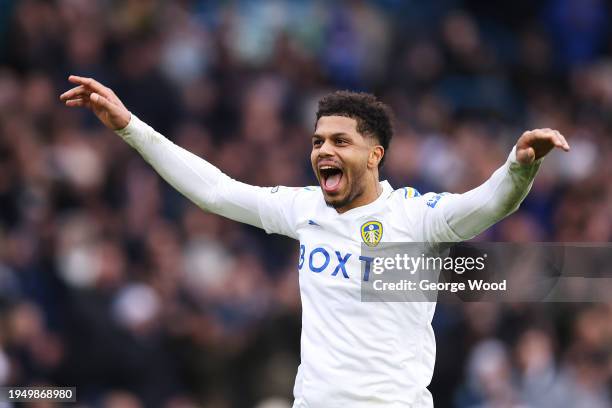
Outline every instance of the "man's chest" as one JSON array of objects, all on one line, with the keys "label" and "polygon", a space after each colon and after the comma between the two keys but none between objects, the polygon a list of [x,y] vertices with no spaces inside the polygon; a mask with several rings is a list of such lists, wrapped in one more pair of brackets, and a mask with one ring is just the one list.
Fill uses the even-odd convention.
[{"label": "man's chest", "polygon": [[318,287],[350,289],[356,290],[372,276],[372,268],[373,256],[378,248],[389,242],[413,242],[418,240],[418,231],[412,231],[406,220],[390,212],[386,214],[370,215],[351,219],[345,218],[331,219],[323,217],[318,218],[312,217],[301,221],[297,231],[300,242],[298,264],[301,285],[307,283]]}]

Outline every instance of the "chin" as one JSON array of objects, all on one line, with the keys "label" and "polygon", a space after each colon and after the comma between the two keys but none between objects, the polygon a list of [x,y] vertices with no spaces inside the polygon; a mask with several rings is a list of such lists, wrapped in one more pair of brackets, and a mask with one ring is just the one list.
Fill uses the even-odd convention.
[{"label": "chin", "polygon": [[324,195],[324,199],[326,203],[327,206],[335,209],[339,208],[344,207],[350,203],[350,200],[348,195],[347,195],[340,197],[330,197],[326,195]]}]

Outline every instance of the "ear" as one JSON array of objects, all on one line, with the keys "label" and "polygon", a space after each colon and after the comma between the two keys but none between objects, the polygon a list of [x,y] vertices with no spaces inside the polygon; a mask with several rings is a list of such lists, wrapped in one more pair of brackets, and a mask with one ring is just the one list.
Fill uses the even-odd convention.
[{"label": "ear", "polygon": [[384,155],[384,149],[383,147],[379,145],[374,145],[376,146],[372,146],[368,159],[368,168],[378,168],[378,166]]}]

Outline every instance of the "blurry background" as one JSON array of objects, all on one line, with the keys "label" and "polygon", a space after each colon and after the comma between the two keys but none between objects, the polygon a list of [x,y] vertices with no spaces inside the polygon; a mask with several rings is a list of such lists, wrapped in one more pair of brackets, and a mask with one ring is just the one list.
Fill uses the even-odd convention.
[{"label": "blurry background", "polygon": [[[68,73],[94,77],[115,90],[129,109],[175,142],[214,163],[235,179],[259,185],[314,185],[308,157],[317,99],[333,89],[373,91],[395,109],[397,130],[383,174],[395,187],[412,186],[422,191],[464,191],[481,183],[503,162],[515,140],[528,128],[558,128],[572,144],[572,154],[553,153],[547,158],[532,191],[519,212],[478,238],[501,241],[569,241],[608,242],[612,237],[612,45],[610,5],[603,0],[491,1],[182,1],[0,0],[0,385],[77,385],[80,407],[144,407],[289,408],[299,353],[300,316],[296,243],[202,212],[164,183],[140,157],[85,110],[67,109],[57,98],[68,87]],[[431,390],[439,407],[609,407],[612,371],[612,304],[467,304],[451,307],[440,303],[434,320],[439,351]]]}]

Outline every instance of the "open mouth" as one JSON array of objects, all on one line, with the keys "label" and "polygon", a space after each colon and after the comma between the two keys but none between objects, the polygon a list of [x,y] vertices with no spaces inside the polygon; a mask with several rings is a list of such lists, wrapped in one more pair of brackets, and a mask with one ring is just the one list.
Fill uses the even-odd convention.
[{"label": "open mouth", "polygon": [[319,172],[321,177],[321,181],[322,187],[327,193],[333,193],[339,190],[340,186],[343,176],[343,171],[339,168],[334,166],[328,165],[324,165],[319,167]]}]

